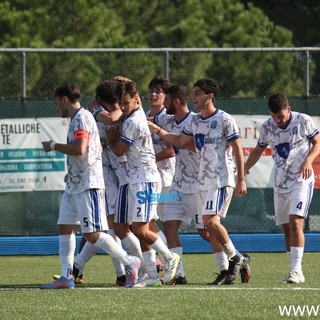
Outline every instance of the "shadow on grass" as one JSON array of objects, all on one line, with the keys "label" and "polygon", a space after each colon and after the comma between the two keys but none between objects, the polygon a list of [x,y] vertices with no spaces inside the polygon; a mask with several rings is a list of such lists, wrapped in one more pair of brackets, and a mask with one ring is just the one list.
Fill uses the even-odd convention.
[{"label": "shadow on grass", "polygon": [[[38,284],[34,284],[14,285],[8,285],[4,284],[0,285],[0,291],[21,290],[32,290],[39,289],[40,291],[40,286],[43,284],[36,283]],[[86,288],[93,288],[91,289],[98,288],[124,288],[115,284],[111,284],[92,283],[88,284],[76,285],[76,289],[81,289],[81,288],[85,289]],[[43,289],[41,290],[45,290],[47,289]]]}]

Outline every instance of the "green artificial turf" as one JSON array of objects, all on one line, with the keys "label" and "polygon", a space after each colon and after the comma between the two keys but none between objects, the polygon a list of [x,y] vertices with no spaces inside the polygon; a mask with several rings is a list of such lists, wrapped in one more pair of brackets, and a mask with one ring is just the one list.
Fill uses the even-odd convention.
[{"label": "green artificial turf", "polygon": [[[252,276],[249,283],[244,284],[237,280],[235,284],[230,286],[209,286],[205,284],[214,279],[217,269],[212,254],[186,254],[183,258],[188,284],[181,286],[163,286],[159,288],[126,289],[115,286],[115,274],[109,255],[98,254],[88,263],[84,273],[85,283],[74,290],[40,290],[39,286],[43,283],[48,283],[52,281],[52,275],[60,272],[59,256],[0,256],[0,314],[2,320],[39,319],[149,319],[221,319],[225,320],[234,319],[301,319],[308,318],[320,319],[320,282],[319,253],[305,253],[303,262],[303,266],[306,283],[299,285],[289,285],[282,282],[289,271],[288,262],[285,253],[251,253],[251,261]],[[279,308],[288,307],[292,306],[290,317],[286,314],[281,316]],[[294,315],[298,307],[305,313]],[[313,307],[315,311],[307,316],[307,312]]]}]

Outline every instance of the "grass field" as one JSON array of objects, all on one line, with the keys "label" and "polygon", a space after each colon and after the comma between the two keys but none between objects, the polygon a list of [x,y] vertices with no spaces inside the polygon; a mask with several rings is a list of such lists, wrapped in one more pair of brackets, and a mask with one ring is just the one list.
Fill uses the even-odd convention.
[{"label": "grass field", "polygon": [[[224,319],[301,319],[306,318],[320,319],[320,280],[319,253],[305,253],[303,264],[306,283],[301,285],[289,285],[281,282],[288,272],[287,256],[283,253],[251,253],[251,260],[252,276],[248,284],[241,284],[239,279],[234,285],[216,287],[205,285],[208,281],[213,280],[214,274],[217,270],[211,254],[189,254],[184,256],[184,263],[188,281],[188,285],[180,286],[163,286],[159,288],[127,289],[114,286],[115,276],[110,257],[106,255],[97,255],[89,263],[85,271],[85,284],[73,290],[38,290],[39,284],[51,282],[51,275],[60,272],[60,264],[58,256],[0,256],[0,316],[2,320],[13,319],[17,320],[24,319],[146,319]],[[285,315],[281,317],[280,308],[291,305],[312,308],[316,311],[308,316],[305,308],[304,316]]]}]

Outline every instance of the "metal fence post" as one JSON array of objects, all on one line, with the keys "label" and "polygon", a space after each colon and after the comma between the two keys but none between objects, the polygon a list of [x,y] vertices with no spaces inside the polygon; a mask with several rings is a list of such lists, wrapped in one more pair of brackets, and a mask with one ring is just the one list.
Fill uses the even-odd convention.
[{"label": "metal fence post", "polygon": [[310,58],[310,54],[308,50],[306,52],[305,50],[304,61],[304,93],[305,97],[308,97],[309,95],[310,81],[309,76],[310,78],[309,68]]},{"label": "metal fence post", "polygon": [[23,51],[21,53],[21,99],[24,100],[26,99],[26,53],[27,52]]},{"label": "metal fence post", "polygon": [[169,74],[170,72],[169,67],[170,69],[169,64],[169,53],[170,52],[166,51],[164,53],[164,74],[165,78],[169,80]]}]

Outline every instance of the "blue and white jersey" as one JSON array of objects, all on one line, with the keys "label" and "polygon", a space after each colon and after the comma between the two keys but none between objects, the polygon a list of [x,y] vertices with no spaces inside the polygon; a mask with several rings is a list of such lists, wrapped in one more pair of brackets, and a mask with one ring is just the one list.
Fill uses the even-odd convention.
[{"label": "blue and white jersey", "polygon": [[95,120],[90,112],[81,107],[76,113],[70,122],[67,137],[67,143],[70,144],[77,138],[77,134],[82,131],[86,131],[88,134],[88,145],[85,153],[80,156],[74,156],[68,155],[67,158],[68,175],[65,192],[69,194],[78,194],[83,192],[86,190],[95,188],[100,189],[105,189],[104,184],[101,153],[102,151],[98,129]]},{"label": "blue and white jersey", "polygon": [[201,113],[192,115],[192,119],[187,123],[183,130],[183,133],[189,135],[193,135],[197,153],[199,157],[199,171],[198,180],[199,190],[207,190],[221,188],[227,186],[235,187],[235,182],[234,165],[232,157],[232,148],[228,146],[228,142],[238,139],[240,135],[238,127],[233,117],[227,113],[219,109],[217,109],[213,114],[206,118],[202,118]]},{"label": "blue and white jersey", "polygon": [[296,112],[291,112],[290,117],[290,121],[285,128],[279,128],[271,117],[264,122],[260,130],[260,135],[258,141],[258,145],[261,147],[265,147],[270,146],[272,150],[272,155],[275,165],[275,175],[274,186],[279,189],[279,192],[283,191],[284,192],[290,191],[293,189],[296,182],[304,182],[308,183],[314,180],[314,172],[309,179],[304,180],[300,171],[300,166],[306,158],[309,153],[311,146],[310,140],[320,133],[311,117],[305,114]]},{"label": "blue and white jersey", "polygon": [[124,184],[132,184],[142,182],[160,182],[161,178],[156,165],[154,149],[149,128],[148,125],[146,116],[142,108],[138,107],[129,115],[125,118],[122,124],[121,137],[121,141],[129,145],[129,146],[125,153],[127,160],[125,164],[126,174]]},{"label": "blue and white jersey", "polygon": [[[115,173],[119,182],[124,183],[125,175],[124,169],[126,161],[126,156],[117,157],[111,150],[106,141],[106,131],[110,125],[105,124],[101,122],[97,121],[96,116],[101,112],[107,111],[102,105],[97,105],[90,108],[89,110],[93,115],[97,122],[100,138],[101,144],[103,148],[102,157],[103,169],[105,184],[108,185],[114,183],[115,179],[114,175]],[[121,123],[117,123],[116,125],[121,127]]]},{"label": "blue and white jersey", "polygon": [[[114,178],[112,176],[114,173],[118,179],[119,185],[125,184],[126,178],[126,167],[127,159],[126,155],[121,155],[123,156],[118,157],[113,153],[108,144],[106,144],[105,148],[102,154],[103,158],[104,178],[107,185],[113,182]],[[113,127],[115,126],[119,127],[120,132],[121,130],[122,122],[120,122],[114,125],[109,125],[105,124],[105,132],[109,127]]]},{"label": "blue and white jersey", "polygon": [[103,148],[104,149],[106,145],[106,128],[104,123],[100,122],[97,121],[96,117],[97,114],[103,111],[106,111],[103,106],[99,105],[93,105],[95,106],[90,106],[88,109],[93,115],[95,119],[97,122],[97,125],[101,142],[101,144]]},{"label": "blue and white jersey", "polygon": [[[173,178],[171,189],[184,193],[194,193],[198,190],[197,185],[198,174],[199,166],[199,160],[197,154],[193,152],[186,148],[180,148],[174,147],[176,155],[176,161],[175,172]],[[174,115],[169,115],[166,113],[161,113],[154,118],[154,122],[158,125],[163,128],[167,131],[172,132],[176,134],[181,134],[186,123],[190,120],[195,113],[189,112],[184,119],[178,122],[175,120]]]},{"label": "blue and white jersey", "polygon": [[[156,162],[157,166],[159,172],[161,177],[162,187],[166,187],[171,186],[175,168],[175,164],[176,160],[175,157],[173,157],[159,161]],[[167,147],[166,142],[158,135],[154,133],[151,133],[155,154],[159,153]],[[167,115],[166,113],[166,109],[163,107],[162,109],[155,117],[162,115],[162,114]],[[149,117],[150,113],[150,110],[146,112],[146,116]]]}]

